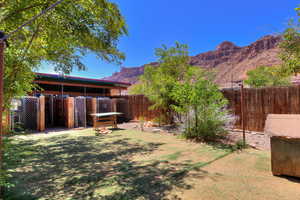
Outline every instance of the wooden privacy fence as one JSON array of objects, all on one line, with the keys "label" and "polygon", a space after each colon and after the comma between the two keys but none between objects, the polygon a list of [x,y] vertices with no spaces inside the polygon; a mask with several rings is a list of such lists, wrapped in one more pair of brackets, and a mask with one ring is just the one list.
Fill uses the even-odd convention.
[{"label": "wooden privacy fence", "polygon": [[[300,86],[292,86],[290,87],[273,87],[257,89],[249,88],[244,88],[244,109],[245,129],[253,131],[264,131],[265,121],[268,114],[300,114]],[[86,117],[87,124],[92,126],[92,119],[90,116],[91,113],[100,112],[107,112],[111,110],[124,113],[120,119],[120,121],[138,120],[142,119],[149,121],[160,117],[165,113],[161,110],[151,110],[150,107],[152,104],[147,98],[142,95],[130,95],[128,96],[115,97],[112,99],[90,98],[86,98],[85,108],[86,107],[84,118]],[[43,130],[49,125],[46,124],[56,124],[70,128],[74,127],[74,120],[76,120],[75,111],[75,103],[74,98],[70,97],[65,99],[59,98],[52,98],[52,99],[42,97],[38,98],[35,98],[38,103],[34,108],[38,111],[36,115],[28,108],[24,112],[34,118],[33,122],[37,121],[36,125],[38,130]],[[239,88],[235,89],[223,89],[222,92],[229,101],[228,109],[237,117],[236,128],[241,128],[242,121],[241,116],[241,92]],[[52,105],[53,109],[49,109]],[[109,104],[105,103],[107,100]],[[83,113],[83,111],[78,112]]]},{"label": "wooden privacy fence", "polygon": [[[300,86],[293,86],[289,87],[271,87],[258,89],[250,88],[244,88],[244,108],[245,126],[246,130],[255,131],[264,131],[265,121],[268,114],[300,114]],[[151,102],[147,98],[142,95],[136,95],[132,96],[125,96],[128,98],[129,108],[131,118],[136,120],[142,117],[146,120],[152,120],[155,118],[159,117],[162,112],[150,110]],[[234,115],[236,115],[237,120],[236,123],[236,128],[241,128],[242,123],[241,114],[241,92],[239,88],[234,89],[223,89],[222,92],[225,98],[229,100],[229,108]]]},{"label": "wooden privacy fence", "polygon": [[[272,87],[256,89],[252,88],[244,88],[244,108],[245,126],[246,130],[259,131],[264,131],[265,121],[268,114],[300,114],[300,86],[292,86],[290,87]],[[228,89],[222,91],[224,95],[229,101],[229,107],[232,111],[237,117],[236,127],[241,129],[241,94],[240,90]]]},{"label": "wooden privacy fence", "polygon": [[126,97],[128,100],[129,108],[128,108],[130,115],[129,113],[130,118],[134,120],[138,120],[142,118],[145,120],[153,120],[161,116],[162,112],[161,110],[154,110],[150,109],[150,107],[152,104],[145,96],[141,95],[131,95]]},{"label": "wooden privacy fence", "polygon": [[[55,96],[51,95],[46,97],[45,96],[35,97],[25,97],[20,99],[21,103],[17,110],[12,112],[10,117],[12,122],[7,129],[14,128],[20,124],[24,128],[30,130],[34,130],[43,131],[48,128],[60,127],[63,128],[73,128],[91,126],[93,125],[93,119],[90,114],[98,112],[114,112],[118,111],[116,106],[118,102],[123,99],[98,98],[84,97],[71,97]],[[127,105],[128,108],[128,102]]]}]

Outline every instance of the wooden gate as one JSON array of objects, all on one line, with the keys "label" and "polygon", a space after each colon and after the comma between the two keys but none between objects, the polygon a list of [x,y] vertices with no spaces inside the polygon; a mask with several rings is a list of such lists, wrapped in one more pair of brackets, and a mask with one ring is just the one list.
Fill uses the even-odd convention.
[{"label": "wooden gate", "polygon": [[112,100],[109,98],[105,98],[106,97],[102,98],[97,98],[97,113],[113,112],[112,111]]},{"label": "wooden gate", "polygon": [[74,100],[74,113],[75,111],[74,126],[77,127],[86,127],[87,123],[86,114],[86,98],[82,97],[76,97]]},{"label": "wooden gate", "polygon": [[36,97],[26,97],[22,99],[21,114],[21,123],[25,129],[33,130],[37,130],[38,126],[38,113],[39,99]]},{"label": "wooden gate", "polygon": [[54,126],[54,109],[53,104],[54,106],[53,99],[53,95],[48,95],[46,96],[45,97],[45,124],[46,128],[50,128]]},{"label": "wooden gate", "polygon": [[65,113],[66,109],[65,104],[65,98],[61,96],[54,96],[53,99],[53,126],[58,127],[65,127]]}]

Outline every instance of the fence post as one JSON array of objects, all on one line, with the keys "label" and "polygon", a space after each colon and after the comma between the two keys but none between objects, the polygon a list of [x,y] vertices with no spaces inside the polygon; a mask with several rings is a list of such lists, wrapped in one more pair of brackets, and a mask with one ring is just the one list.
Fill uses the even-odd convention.
[{"label": "fence post", "polygon": [[66,127],[69,128],[74,128],[74,99],[73,97],[69,97],[65,99],[66,105]]},{"label": "fence post", "polygon": [[241,84],[241,115],[242,121],[241,119],[242,124],[243,134],[243,145],[246,146],[246,142],[245,129],[245,122],[244,107],[244,86],[242,82]]},{"label": "fence post", "polygon": [[[93,114],[97,113],[97,99],[96,98],[92,98],[91,102],[92,106],[91,114]],[[94,116],[92,116],[92,125],[94,126],[95,121],[96,117]]]},{"label": "fence post", "polygon": [[45,131],[45,96],[41,96],[39,97],[38,116],[38,131],[43,132],[41,131]]}]

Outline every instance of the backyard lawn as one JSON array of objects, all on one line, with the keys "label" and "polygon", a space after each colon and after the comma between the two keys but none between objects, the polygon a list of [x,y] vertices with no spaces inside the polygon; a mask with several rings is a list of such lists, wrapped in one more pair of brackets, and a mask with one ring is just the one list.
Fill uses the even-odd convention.
[{"label": "backyard lawn", "polygon": [[252,149],[248,149],[241,152],[233,152],[228,148],[189,142],[172,135],[142,132],[131,130],[120,130],[108,135],[95,136],[92,130],[87,130],[62,132],[62,133],[21,136],[15,136],[14,141],[20,149],[22,160],[18,168],[14,170],[13,175],[14,180],[17,184],[15,191],[11,192],[15,199],[48,199],[52,200],[99,199],[129,200],[134,199],[172,199],[195,200],[205,199],[214,200],[233,199],[254,200],[276,199],[280,200],[291,199],[300,199],[299,180],[272,176],[270,168],[270,153],[266,151],[260,151]]}]

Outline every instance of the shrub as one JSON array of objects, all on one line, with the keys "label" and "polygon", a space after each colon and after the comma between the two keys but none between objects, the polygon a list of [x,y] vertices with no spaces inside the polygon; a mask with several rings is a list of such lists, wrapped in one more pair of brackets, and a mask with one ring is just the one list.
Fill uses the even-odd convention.
[{"label": "shrub", "polygon": [[[226,135],[227,131],[224,126],[227,120],[219,119],[218,120],[218,116],[217,116],[208,117],[202,120],[199,120],[200,116],[198,119],[197,126],[195,120],[196,119],[193,119],[191,125],[185,129],[184,134],[185,138],[194,138],[199,140],[208,141],[213,141]],[[201,116],[201,113],[197,113],[200,114]]]},{"label": "shrub", "polygon": [[271,67],[265,66],[261,66],[257,68],[249,71],[247,73],[248,78],[245,80],[245,84],[251,87],[255,88],[259,88],[271,86],[287,86],[291,84],[290,75],[290,74],[283,71],[284,69],[280,66],[275,66]]},{"label": "shrub", "polygon": [[185,129],[184,134],[186,138],[191,138],[199,140],[210,141],[218,139],[226,134],[226,125],[232,120],[226,109],[227,101],[212,80],[212,76],[206,72],[200,71],[198,75],[196,80],[178,84],[173,92],[173,96],[177,103],[179,104],[173,108],[185,116]]}]

